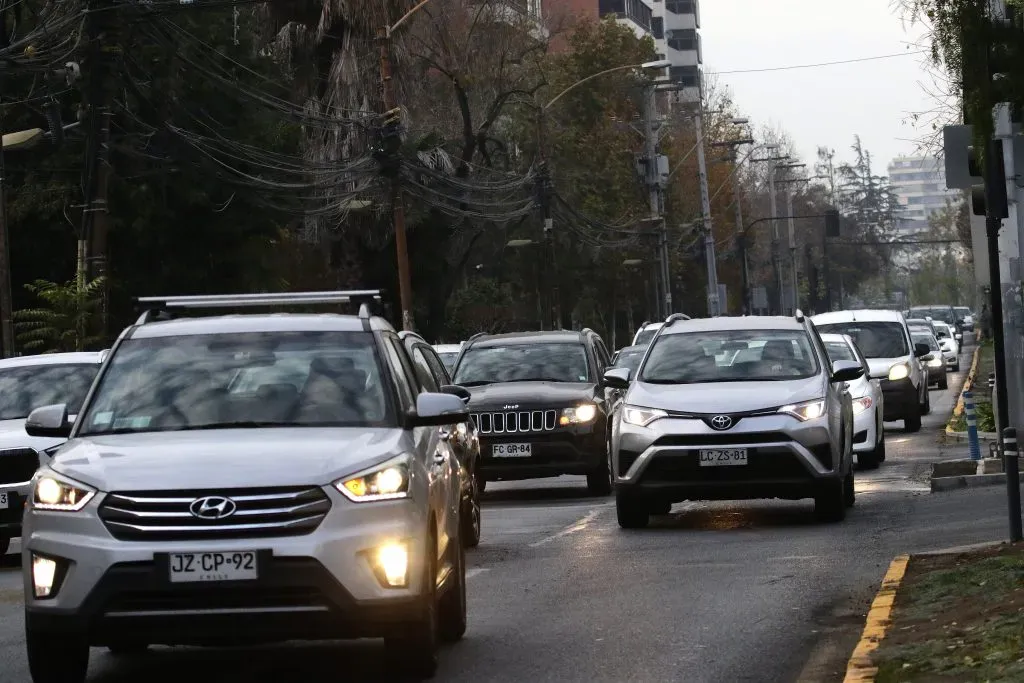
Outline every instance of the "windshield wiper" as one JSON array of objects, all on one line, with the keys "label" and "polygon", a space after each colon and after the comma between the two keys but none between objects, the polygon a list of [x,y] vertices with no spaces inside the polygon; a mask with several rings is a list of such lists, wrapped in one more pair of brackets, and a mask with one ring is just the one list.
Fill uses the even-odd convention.
[{"label": "windshield wiper", "polygon": [[563,378],[541,377],[529,377],[525,378],[518,378],[506,380],[506,383],[519,382],[555,382],[560,383],[571,382],[574,380],[568,380]]},{"label": "windshield wiper", "polygon": [[473,381],[456,382],[457,385],[465,387],[472,387],[488,385],[495,382],[488,380],[471,380]]},{"label": "windshield wiper", "polygon": [[276,421],[233,421],[227,422],[208,423],[192,426],[184,426],[171,429],[175,431],[205,430],[222,429],[249,428],[280,427],[298,427],[305,426],[294,422]]},{"label": "windshield wiper", "polygon": [[640,381],[644,383],[653,384],[661,384],[665,385],[678,384],[687,384],[688,382],[681,380],[677,379],[655,378],[641,378]]}]

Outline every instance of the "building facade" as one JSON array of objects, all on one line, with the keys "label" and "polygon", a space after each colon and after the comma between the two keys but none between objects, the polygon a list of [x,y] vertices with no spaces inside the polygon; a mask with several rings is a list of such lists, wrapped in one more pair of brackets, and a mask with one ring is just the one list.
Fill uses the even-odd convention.
[{"label": "building facade", "polygon": [[948,202],[956,203],[962,200],[960,191],[946,189],[945,173],[943,162],[933,157],[898,157],[888,165],[888,173],[890,181],[899,198],[901,209],[901,231],[915,232],[927,229],[929,217],[945,208]]}]

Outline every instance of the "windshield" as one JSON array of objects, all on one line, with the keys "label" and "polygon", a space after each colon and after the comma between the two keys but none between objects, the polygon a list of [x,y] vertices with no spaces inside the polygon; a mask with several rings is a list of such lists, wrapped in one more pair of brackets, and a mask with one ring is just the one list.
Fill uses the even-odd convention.
[{"label": "windshield", "polygon": [[971,316],[971,310],[967,307],[956,307],[954,310],[959,317],[964,318]]},{"label": "windshield", "polygon": [[659,327],[650,327],[639,332],[634,341],[634,345],[648,345],[660,329]]},{"label": "windshield", "polygon": [[844,342],[833,341],[825,342],[826,349],[830,358],[833,362],[838,361],[849,361],[860,362],[849,345]]},{"label": "windshield", "polygon": [[373,334],[362,332],[262,332],[161,337],[125,340],[114,354],[83,419],[80,435],[244,427],[389,426],[395,421],[383,384]]},{"label": "windshield", "polygon": [[53,364],[25,366],[0,370],[0,420],[24,419],[37,407],[65,403],[69,414],[76,415],[100,367],[99,363],[89,364]]},{"label": "windshield", "polygon": [[821,325],[817,326],[821,333],[847,334],[852,338],[865,358],[887,359],[905,356],[910,354],[903,325],[896,322],[850,322]]},{"label": "windshield", "polygon": [[525,343],[500,346],[474,347],[465,352],[453,380],[456,385],[471,386],[495,383],[529,381],[574,382],[588,382],[590,377],[585,346],[577,343]]},{"label": "windshield", "polygon": [[458,352],[438,352],[438,355],[446,367],[449,372],[453,371],[455,362],[458,357]]},{"label": "windshield", "polygon": [[912,332],[912,339],[915,344],[926,344],[932,352],[940,350],[937,342],[934,336],[930,334],[917,334]]},{"label": "windshield", "polygon": [[912,317],[919,318],[926,318],[930,317],[934,320],[940,320],[951,324],[955,322],[953,318],[953,310],[949,307],[916,307],[911,309]]},{"label": "windshield", "polygon": [[647,349],[638,349],[640,350],[621,351],[616,358],[613,367],[628,368],[631,373],[635,373]]},{"label": "windshield", "polygon": [[649,383],[682,384],[789,380],[809,377],[818,372],[818,364],[806,333],[801,330],[732,330],[706,333],[677,333],[660,336],[651,349],[640,380]]},{"label": "windshield", "polygon": [[935,335],[938,339],[949,338],[950,336],[950,329],[945,325],[939,324],[934,325]]}]

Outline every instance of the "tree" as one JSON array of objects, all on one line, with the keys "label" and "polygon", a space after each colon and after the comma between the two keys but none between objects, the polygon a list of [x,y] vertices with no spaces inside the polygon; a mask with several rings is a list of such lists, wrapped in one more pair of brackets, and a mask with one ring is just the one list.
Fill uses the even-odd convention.
[{"label": "tree", "polygon": [[24,350],[39,353],[82,351],[103,343],[104,337],[90,332],[94,329],[93,322],[99,312],[104,284],[103,277],[86,282],[79,278],[62,284],[41,280],[25,285],[26,289],[40,301],[40,307],[16,311],[14,317],[17,340]]}]

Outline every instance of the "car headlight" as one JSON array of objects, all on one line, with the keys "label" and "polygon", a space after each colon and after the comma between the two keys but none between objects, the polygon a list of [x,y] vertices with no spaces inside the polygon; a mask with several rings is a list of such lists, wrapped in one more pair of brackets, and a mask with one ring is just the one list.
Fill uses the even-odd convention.
[{"label": "car headlight", "polygon": [[855,416],[863,413],[872,407],[873,402],[870,396],[860,397],[852,401],[852,409]]},{"label": "car headlight", "polygon": [[891,381],[896,381],[904,379],[910,376],[910,366],[906,363],[901,363],[891,367],[889,372],[888,379]]},{"label": "car headlight", "polygon": [[356,503],[407,498],[409,492],[410,474],[409,459],[405,456],[387,461],[373,468],[334,483],[335,488],[350,500]]},{"label": "car headlight", "polygon": [[577,424],[586,424],[592,421],[596,417],[597,411],[597,407],[593,402],[572,407],[563,410],[559,419],[559,424],[563,426]]},{"label": "car headlight", "polygon": [[622,408],[622,418],[625,423],[637,426],[646,427],[655,420],[668,416],[665,411],[657,409],[626,405]]},{"label": "car headlight", "polygon": [[95,496],[96,490],[84,484],[45,474],[37,479],[33,487],[32,504],[33,508],[41,510],[74,512],[79,511]]},{"label": "car headlight", "polygon": [[825,414],[825,399],[818,399],[800,403],[787,405],[779,408],[778,413],[787,414],[801,421],[805,421],[818,418]]}]

